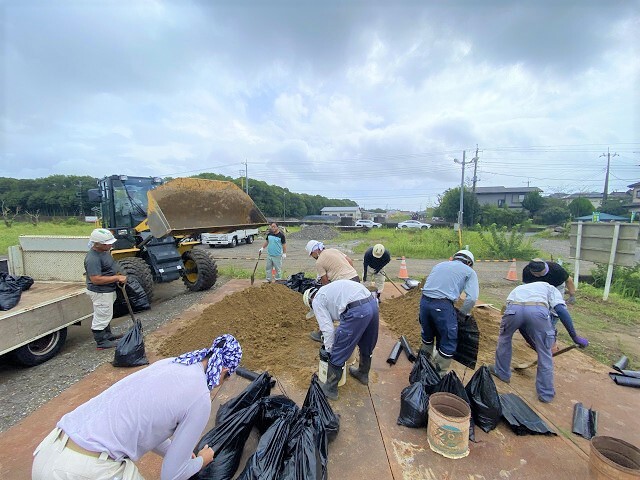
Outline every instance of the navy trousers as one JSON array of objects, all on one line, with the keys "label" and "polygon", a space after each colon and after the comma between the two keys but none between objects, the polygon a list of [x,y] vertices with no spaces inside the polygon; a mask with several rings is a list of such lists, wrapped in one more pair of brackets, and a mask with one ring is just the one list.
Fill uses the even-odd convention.
[{"label": "navy trousers", "polygon": [[334,342],[331,353],[330,362],[334,365],[339,367],[345,364],[353,352],[356,346],[359,347],[361,355],[370,357],[377,343],[379,326],[379,315],[378,304],[373,294],[369,301],[363,304],[346,310],[341,314],[339,324],[335,332]]},{"label": "navy trousers", "polygon": [[419,319],[422,329],[421,334],[422,342],[427,345],[432,345],[435,337],[437,350],[444,358],[451,358],[455,352],[457,347],[458,326],[457,317],[453,303],[447,299],[433,299],[422,295],[420,305]]}]

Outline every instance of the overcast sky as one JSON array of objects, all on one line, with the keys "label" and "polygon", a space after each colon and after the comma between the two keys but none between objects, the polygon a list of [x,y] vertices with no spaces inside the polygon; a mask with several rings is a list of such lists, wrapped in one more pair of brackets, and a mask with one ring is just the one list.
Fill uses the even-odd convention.
[{"label": "overcast sky", "polygon": [[[298,192],[353,199],[364,207],[416,209],[437,203],[437,195],[460,184],[463,149],[469,162],[478,150],[478,186],[539,187],[546,193],[603,190],[608,150],[619,155],[611,158],[610,190],[622,190],[640,179],[640,0],[434,1],[330,1],[46,0],[0,0],[0,153],[1,177],[36,178],[53,174],[92,175],[186,176],[207,171],[237,177],[247,161],[248,176]],[[472,182],[473,166],[466,166],[466,182]]]}]

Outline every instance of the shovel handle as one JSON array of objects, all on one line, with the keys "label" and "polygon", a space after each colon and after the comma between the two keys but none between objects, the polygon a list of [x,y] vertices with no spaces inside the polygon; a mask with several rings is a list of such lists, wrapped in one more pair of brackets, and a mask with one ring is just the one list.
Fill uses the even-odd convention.
[{"label": "shovel handle", "polygon": [[126,290],[126,284],[122,283],[117,283],[118,286],[122,292],[126,304],[128,308],[129,313],[131,317],[133,323],[135,326],[137,322],[132,309]]},{"label": "shovel handle", "polygon": [[398,291],[402,296],[404,294],[394,282],[387,276],[386,272],[382,271],[382,272],[384,276]]}]

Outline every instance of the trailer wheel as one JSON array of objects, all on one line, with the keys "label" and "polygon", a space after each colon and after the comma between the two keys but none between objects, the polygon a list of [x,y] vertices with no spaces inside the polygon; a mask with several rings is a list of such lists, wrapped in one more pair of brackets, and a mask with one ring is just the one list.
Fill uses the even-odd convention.
[{"label": "trailer wheel", "polygon": [[149,303],[151,303],[153,295],[153,277],[149,265],[142,258],[136,257],[128,257],[118,261],[126,275],[131,275],[136,278],[146,293]]},{"label": "trailer wheel", "polygon": [[56,355],[65,343],[67,335],[67,329],[66,327],[36,340],[13,351],[9,354],[14,361],[25,366],[33,366],[38,365],[48,360]]},{"label": "trailer wheel", "polygon": [[247,244],[252,244],[254,240],[254,239],[253,235],[250,235],[246,237],[245,242]]},{"label": "trailer wheel", "polygon": [[184,266],[183,281],[186,287],[191,291],[201,291],[210,289],[216,282],[218,273],[217,266],[215,262],[205,251],[197,249],[192,249],[182,254]]}]

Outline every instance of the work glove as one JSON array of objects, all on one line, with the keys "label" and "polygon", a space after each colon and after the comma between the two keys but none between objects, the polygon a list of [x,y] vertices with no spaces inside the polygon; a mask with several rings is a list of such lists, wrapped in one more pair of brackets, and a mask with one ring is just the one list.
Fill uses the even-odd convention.
[{"label": "work glove", "polygon": [[580,335],[576,335],[571,339],[573,340],[575,344],[577,344],[579,348],[583,348],[588,347],[589,343],[588,339],[578,336]]},{"label": "work glove", "polygon": [[282,255],[282,259],[285,259],[286,257],[286,253],[283,253]]},{"label": "work glove", "polygon": [[259,250],[259,254],[261,254],[264,250],[265,249],[261,247]]},{"label": "work glove", "polygon": [[572,305],[576,303],[576,298],[574,293],[573,295],[569,295],[569,297],[566,303]]}]

